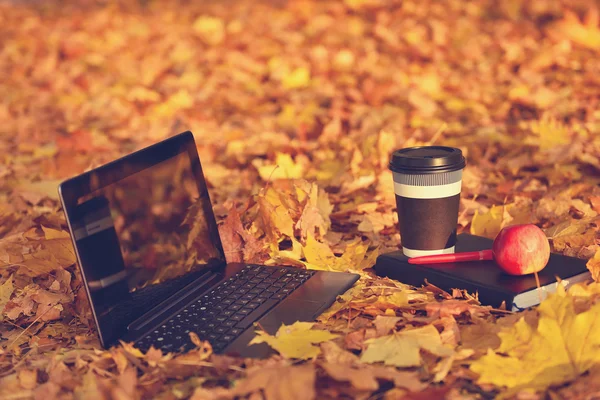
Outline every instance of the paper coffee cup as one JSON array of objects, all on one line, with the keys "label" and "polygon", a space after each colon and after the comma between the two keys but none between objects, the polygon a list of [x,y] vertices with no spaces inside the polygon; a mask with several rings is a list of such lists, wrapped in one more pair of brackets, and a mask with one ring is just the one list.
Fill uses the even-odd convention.
[{"label": "paper coffee cup", "polygon": [[409,257],[415,257],[436,254],[455,253],[456,231],[462,179],[462,171],[467,163],[460,149],[441,146],[424,146],[401,149],[393,152],[389,166],[393,176],[403,253]]}]

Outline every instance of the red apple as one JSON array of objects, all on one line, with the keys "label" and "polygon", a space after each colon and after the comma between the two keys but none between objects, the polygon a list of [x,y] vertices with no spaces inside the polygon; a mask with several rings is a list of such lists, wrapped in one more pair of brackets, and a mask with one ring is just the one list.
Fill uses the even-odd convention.
[{"label": "red apple", "polygon": [[502,229],[494,241],[492,251],[497,264],[507,273],[513,275],[525,275],[540,271],[547,265],[550,255],[550,246],[547,238],[544,232],[538,226],[531,224],[524,224],[506,227]]}]

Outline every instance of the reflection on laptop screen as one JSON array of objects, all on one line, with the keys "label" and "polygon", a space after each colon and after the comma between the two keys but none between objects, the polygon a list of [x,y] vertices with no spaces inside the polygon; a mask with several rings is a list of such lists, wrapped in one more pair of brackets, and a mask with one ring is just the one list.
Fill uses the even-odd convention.
[{"label": "reflection on laptop screen", "polygon": [[119,336],[129,324],[198,277],[206,267],[225,262],[219,246],[214,245],[206,215],[212,212],[207,195],[200,197],[199,184],[192,170],[188,152],[182,152],[167,160],[135,173],[78,199],[71,216],[73,233],[99,325],[105,339]]}]

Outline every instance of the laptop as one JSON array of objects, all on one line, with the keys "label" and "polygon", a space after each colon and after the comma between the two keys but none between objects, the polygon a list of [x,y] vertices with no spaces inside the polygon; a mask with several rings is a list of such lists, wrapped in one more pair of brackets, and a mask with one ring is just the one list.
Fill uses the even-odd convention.
[{"label": "laptop", "polygon": [[214,352],[246,357],[266,357],[273,352],[266,344],[247,345],[254,336],[255,323],[272,335],[283,324],[313,320],[359,279],[358,274],[307,270],[298,268],[256,265],[243,263],[227,263],[192,132],[188,131],[65,181],[59,185],[59,192],[101,344],[107,348],[122,341],[135,343],[143,351],[153,346],[169,352],[185,352],[195,347],[188,333],[195,332],[201,339],[210,341]]}]

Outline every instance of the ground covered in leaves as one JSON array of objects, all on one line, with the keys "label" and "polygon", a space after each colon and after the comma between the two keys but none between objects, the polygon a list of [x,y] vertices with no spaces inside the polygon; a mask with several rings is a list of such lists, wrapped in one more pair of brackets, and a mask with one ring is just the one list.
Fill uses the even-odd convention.
[{"label": "ground covered in leaves", "polygon": [[[380,0],[242,2],[106,1],[2,3],[0,10],[0,398],[230,399],[236,397],[273,400],[328,398],[483,399],[501,396],[525,399],[593,399],[600,390],[600,286],[579,286],[551,297],[538,308],[517,315],[479,305],[473,293],[445,293],[432,286],[414,288],[374,276],[370,270],[378,254],[398,248],[399,237],[388,157],[394,148],[431,143],[461,147],[467,157],[458,230],[493,237],[505,225],[529,222],[545,229],[554,251],[586,259],[597,279],[600,199],[600,33],[597,3],[587,0],[476,0],[472,1]],[[187,129],[194,131],[229,260],[293,265],[302,268],[360,271],[363,278],[314,324],[306,323],[283,327],[275,338],[261,333],[256,340],[266,342],[280,353],[267,360],[246,360],[214,355],[206,342],[187,355],[164,354],[154,348],[144,355],[128,344],[105,351],[99,348],[55,187],[60,180]]]}]

